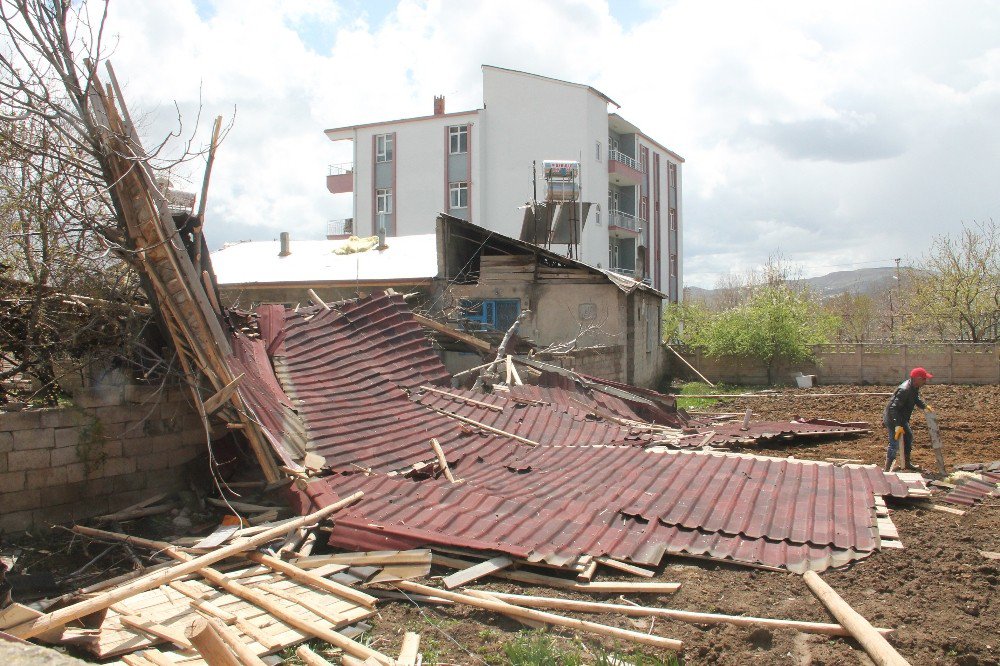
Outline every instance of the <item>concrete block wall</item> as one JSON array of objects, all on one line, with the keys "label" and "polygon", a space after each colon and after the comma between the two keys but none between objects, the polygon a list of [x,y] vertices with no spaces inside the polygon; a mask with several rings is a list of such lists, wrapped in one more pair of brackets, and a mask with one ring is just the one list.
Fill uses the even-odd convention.
[{"label": "concrete block wall", "polygon": [[[925,343],[904,344],[822,344],[815,348],[817,362],[796,364],[778,363],[772,375],[776,384],[792,384],[794,373],[815,374],[821,384],[874,384],[893,385],[902,381],[913,366],[924,366],[934,375],[936,383],[973,384],[987,384],[1000,383],[1000,345],[989,343],[940,344]],[[711,381],[747,385],[767,385],[767,369],[765,364],[751,359],[728,358],[712,359],[695,352],[685,352],[683,357]],[[675,376],[693,379],[694,375],[677,360],[671,362],[671,371]]]},{"label": "concrete block wall", "polygon": [[570,354],[564,355],[541,354],[537,355],[538,360],[572,370],[579,373],[619,382],[625,382],[625,349],[623,345],[602,347],[593,347],[575,351]]},{"label": "concrete block wall", "polygon": [[73,406],[15,412],[0,412],[0,530],[16,531],[95,516],[125,508],[155,493],[184,488],[184,466],[206,450],[206,436],[201,422],[183,390],[133,386],[106,388],[91,388],[78,390]]}]

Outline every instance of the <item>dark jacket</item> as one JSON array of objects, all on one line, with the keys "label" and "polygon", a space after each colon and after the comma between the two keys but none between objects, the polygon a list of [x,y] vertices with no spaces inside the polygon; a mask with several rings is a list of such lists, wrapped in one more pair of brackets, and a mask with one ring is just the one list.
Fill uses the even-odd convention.
[{"label": "dark jacket", "polygon": [[884,411],[883,418],[883,424],[888,428],[893,429],[897,426],[908,424],[915,406],[925,409],[926,405],[919,396],[919,389],[912,385],[912,380],[908,379],[897,387]]}]

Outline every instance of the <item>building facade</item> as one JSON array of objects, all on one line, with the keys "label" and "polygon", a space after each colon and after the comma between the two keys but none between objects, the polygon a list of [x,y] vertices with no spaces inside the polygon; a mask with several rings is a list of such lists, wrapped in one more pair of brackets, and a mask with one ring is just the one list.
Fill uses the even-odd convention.
[{"label": "building facade", "polygon": [[433,115],[326,130],[328,139],[353,142],[353,163],[330,167],[326,187],[333,195],[353,197],[352,219],[330,221],[327,236],[374,235],[383,229],[388,236],[432,233],[437,213],[443,212],[509,236],[521,237],[525,206],[534,196],[544,201],[546,189],[541,166],[546,159],[579,162],[579,201],[587,203],[576,245],[562,249],[585,263],[634,277],[679,300],[682,281],[682,236],[681,157],[648,136],[613,110],[618,104],[593,87],[507,69],[483,65],[484,108],[447,114],[443,97],[435,98]]}]

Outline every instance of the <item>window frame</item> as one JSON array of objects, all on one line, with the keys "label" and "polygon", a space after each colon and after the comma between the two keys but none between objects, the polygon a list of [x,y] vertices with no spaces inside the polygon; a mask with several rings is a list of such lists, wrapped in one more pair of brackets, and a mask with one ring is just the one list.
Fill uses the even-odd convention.
[{"label": "window frame", "polygon": [[600,140],[595,140],[595,153],[596,161],[601,162],[602,160],[602,144]]},{"label": "window frame", "polygon": [[449,151],[449,155],[467,154],[469,152],[468,148],[469,142],[469,124],[448,126]]},{"label": "window frame", "polygon": [[[449,183],[449,210],[466,209],[469,207],[469,181],[457,181]],[[464,205],[462,200],[464,197]]]},{"label": "window frame", "polygon": [[387,163],[393,161],[394,153],[394,137],[393,133],[385,133],[375,135],[375,159],[376,163]]},{"label": "window frame", "polygon": [[382,214],[391,215],[393,214],[393,193],[392,188],[379,188],[375,190],[375,214],[378,215]]}]

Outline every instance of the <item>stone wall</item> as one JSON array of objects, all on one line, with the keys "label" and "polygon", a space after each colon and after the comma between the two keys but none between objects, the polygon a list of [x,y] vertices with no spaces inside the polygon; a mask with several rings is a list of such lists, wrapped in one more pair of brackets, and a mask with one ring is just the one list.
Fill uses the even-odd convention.
[{"label": "stone wall", "polygon": [[[912,344],[841,344],[819,345],[815,347],[817,363],[776,364],[772,374],[775,384],[791,384],[795,373],[816,375],[820,384],[876,384],[893,385],[903,380],[912,367],[923,366],[933,374],[935,383],[975,384],[991,384],[1000,382],[1000,345],[989,343],[967,343],[945,344],[916,343]],[[711,359],[695,352],[685,351],[682,356],[711,381],[747,385],[767,385],[767,369],[765,364],[754,360],[733,358]],[[674,358],[671,369],[674,376],[695,379],[694,374]]]},{"label": "stone wall", "polygon": [[72,406],[15,412],[0,412],[0,530],[17,531],[99,515],[124,508],[158,492],[179,489],[184,485],[184,466],[206,450],[206,437],[201,421],[181,389],[161,390],[149,387],[128,386],[104,389],[92,388],[79,390]]}]

